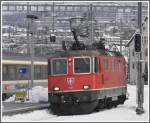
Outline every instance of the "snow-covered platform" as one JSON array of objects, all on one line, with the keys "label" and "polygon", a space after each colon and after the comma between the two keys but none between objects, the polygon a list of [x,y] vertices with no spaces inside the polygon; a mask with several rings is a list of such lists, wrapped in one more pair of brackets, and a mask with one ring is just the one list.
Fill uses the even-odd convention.
[{"label": "snow-covered platform", "polygon": [[49,107],[49,103],[47,102],[32,103],[28,103],[14,102],[2,102],[3,107],[2,114],[5,115],[10,115],[14,114],[21,113],[29,111],[33,111],[34,110],[48,108]]}]

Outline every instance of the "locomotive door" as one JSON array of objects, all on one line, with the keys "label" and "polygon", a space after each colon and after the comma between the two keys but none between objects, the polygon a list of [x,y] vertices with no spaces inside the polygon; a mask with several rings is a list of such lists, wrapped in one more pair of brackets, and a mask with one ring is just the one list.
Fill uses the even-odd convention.
[{"label": "locomotive door", "polygon": [[109,70],[109,58],[105,57],[101,59],[101,63],[103,63],[101,65],[103,73],[102,71],[102,86],[105,87],[110,85],[109,80],[110,71]]},{"label": "locomotive door", "polygon": [[100,61],[98,57],[93,57],[93,66],[92,64],[93,68],[93,88],[96,88],[101,86],[100,83],[100,78],[101,80],[100,75]]}]

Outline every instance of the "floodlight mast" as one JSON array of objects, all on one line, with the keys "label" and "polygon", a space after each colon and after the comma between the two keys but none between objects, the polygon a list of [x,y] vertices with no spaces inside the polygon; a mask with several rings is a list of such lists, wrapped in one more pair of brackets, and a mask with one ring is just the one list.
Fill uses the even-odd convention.
[{"label": "floodlight mast", "polygon": [[[30,88],[33,88],[34,80],[34,40],[33,35],[34,33],[33,32],[35,31],[31,30],[31,28],[33,25],[34,20],[37,19],[38,19],[38,17],[34,15],[29,14],[25,17],[28,19],[28,24],[27,35],[28,37],[27,38],[29,43],[30,55],[31,64],[30,68],[31,82]],[[29,37],[29,33],[31,36],[31,40]],[[30,25],[29,23],[30,20]]]}]

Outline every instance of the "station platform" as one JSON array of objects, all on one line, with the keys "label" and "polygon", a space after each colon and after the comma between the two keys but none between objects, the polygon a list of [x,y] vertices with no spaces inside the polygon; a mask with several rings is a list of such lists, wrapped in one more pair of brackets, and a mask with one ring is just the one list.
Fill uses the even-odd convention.
[{"label": "station platform", "polygon": [[33,103],[27,102],[2,102],[2,115],[11,115],[19,113],[22,113],[35,110],[47,108],[50,106],[48,102]]}]

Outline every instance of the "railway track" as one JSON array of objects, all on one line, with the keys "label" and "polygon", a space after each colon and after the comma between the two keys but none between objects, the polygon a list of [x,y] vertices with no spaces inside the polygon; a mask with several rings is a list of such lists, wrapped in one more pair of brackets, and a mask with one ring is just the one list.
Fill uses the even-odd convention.
[{"label": "railway track", "polygon": [[6,115],[4,116],[8,115],[12,115],[17,114],[24,113],[32,111],[37,110],[45,109],[50,107],[50,104],[48,102],[44,103],[46,102],[38,103],[22,103],[8,102],[3,102],[2,105],[3,103],[2,114],[2,115]]}]

